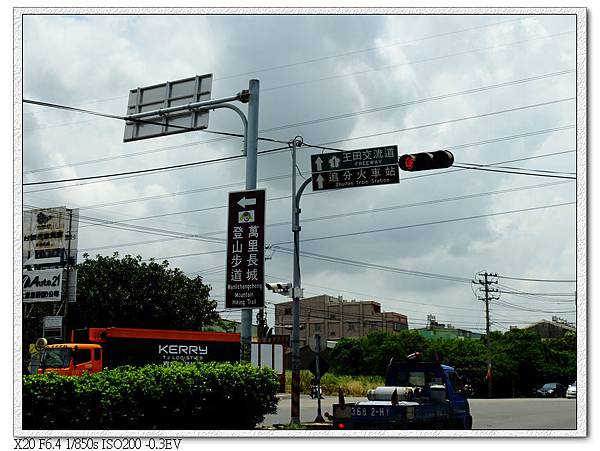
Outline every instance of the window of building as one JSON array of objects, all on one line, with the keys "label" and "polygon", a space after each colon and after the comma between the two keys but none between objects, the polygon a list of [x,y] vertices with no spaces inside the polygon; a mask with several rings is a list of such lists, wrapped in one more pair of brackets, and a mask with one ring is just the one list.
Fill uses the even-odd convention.
[{"label": "window of building", "polygon": [[381,309],[380,305],[375,305],[374,304],[373,309],[375,313],[380,313],[381,311]]},{"label": "window of building", "polygon": [[336,336],[336,332],[335,331],[331,331],[330,334],[330,336]]},{"label": "window of building", "polygon": [[314,328],[315,332],[320,332],[321,330],[321,325],[322,324],[319,323],[315,324]]},{"label": "window of building", "polygon": [[292,310],[291,307],[289,308],[285,308],[284,311],[284,315],[290,315],[292,314]]},{"label": "window of building", "polygon": [[329,319],[332,320],[336,320],[336,315],[335,313],[331,313],[329,316]]},{"label": "window of building", "polygon": [[355,323],[350,322],[352,323],[347,323],[347,327],[348,331],[354,331],[356,330],[355,325]]}]

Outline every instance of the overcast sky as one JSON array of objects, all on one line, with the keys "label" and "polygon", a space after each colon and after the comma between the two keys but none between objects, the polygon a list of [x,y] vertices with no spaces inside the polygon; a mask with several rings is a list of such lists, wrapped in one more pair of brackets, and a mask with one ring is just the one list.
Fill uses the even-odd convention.
[{"label": "overcast sky", "polygon": [[[556,316],[575,321],[575,282],[576,272],[576,105],[576,16],[542,15],[371,15],[171,16],[149,15],[30,15],[23,18],[23,98],[120,115],[125,114],[129,89],[210,73],[214,76],[212,98],[228,97],[248,87],[250,77],[260,80],[259,136],[287,142],[298,134],[306,143],[348,150],[397,144],[400,154],[448,148],[455,154],[455,164],[498,164],[503,171],[544,170],[536,175],[453,169],[415,173],[401,172],[399,184],[313,193],[309,187],[302,198],[301,251],[314,254],[301,257],[302,282],[306,296],[321,294],[381,302],[383,310],[407,314],[410,328],[422,327],[431,312],[441,322],[476,331],[485,330],[484,309],[470,282],[481,271],[499,274],[500,300],[491,306],[492,329],[502,331]],[[116,252],[167,261],[191,275],[201,275],[224,310],[225,245],[192,239],[168,239],[163,235],[202,234],[225,239],[227,192],[244,189],[245,160],[237,160],[127,178],[24,186],[24,206],[80,208],[79,262],[83,253],[109,255]],[[240,155],[243,141],[200,131],[123,144],[123,121],[23,104],[23,182],[29,182],[93,176]],[[267,243],[291,249],[291,200],[291,166],[290,152],[284,149],[258,158],[258,187],[267,189]],[[266,263],[267,280],[292,281],[292,256],[277,248]],[[211,111],[208,130],[241,133],[241,121],[231,110]],[[322,150],[304,146],[298,150],[299,185],[310,172],[310,156]],[[273,325],[273,305],[289,299],[267,293],[268,322]],[[89,224],[97,219],[124,222],[117,228]],[[158,234],[129,230],[131,225],[158,228]],[[261,140],[259,152],[282,146]],[[239,311],[224,311],[223,317],[239,320]],[[338,262],[313,258],[315,253]]]}]

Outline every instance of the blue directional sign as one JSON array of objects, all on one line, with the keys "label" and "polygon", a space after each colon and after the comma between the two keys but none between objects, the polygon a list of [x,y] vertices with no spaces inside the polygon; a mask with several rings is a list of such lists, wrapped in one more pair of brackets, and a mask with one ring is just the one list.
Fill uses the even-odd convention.
[{"label": "blue directional sign", "polygon": [[399,183],[398,149],[396,145],[356,150],[311,155],[312,181],[313,191],[317,191],[365,186]]}]

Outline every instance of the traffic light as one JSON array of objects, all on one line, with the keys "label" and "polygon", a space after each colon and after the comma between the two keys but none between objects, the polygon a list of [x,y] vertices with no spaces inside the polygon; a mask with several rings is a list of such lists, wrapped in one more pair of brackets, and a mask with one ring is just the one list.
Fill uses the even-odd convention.
[{"label": "traffic light", "polygon": [[450,151],[440,150],[441,151],[429,152],[425,152],[413,154],[408,154],[402,155],[399,159],[399,168],[405,171],[416,171],[447,168],[453,165],[454,157]]}]

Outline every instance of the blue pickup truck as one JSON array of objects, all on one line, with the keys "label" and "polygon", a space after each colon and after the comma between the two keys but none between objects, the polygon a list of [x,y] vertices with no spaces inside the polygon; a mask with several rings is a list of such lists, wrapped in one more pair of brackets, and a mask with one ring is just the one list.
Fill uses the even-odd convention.
[{"label": "blue pickup truck", "polygon": [[339,402],[333,405],[333,414],[331,418],[335,429],[472,429],[472,420],[469,405],[464,388],[454,368],[437,363],[421,362],[419,353],[406,362],[391,362],[388,368],[384,387],[378,387],[368,392],[367,400],[354,403],[345,403],[341,390]]}]

